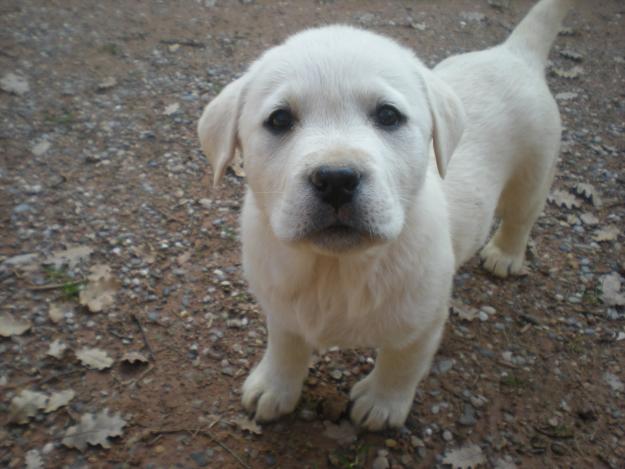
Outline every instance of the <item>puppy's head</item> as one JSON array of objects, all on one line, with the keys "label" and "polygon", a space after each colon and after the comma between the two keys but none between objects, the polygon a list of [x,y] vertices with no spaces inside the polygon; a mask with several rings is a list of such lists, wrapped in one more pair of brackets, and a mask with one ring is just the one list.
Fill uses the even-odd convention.
[{"label": "puppy's head", "polygon": [[351,27],[333,26],[303,32],[292,37],[282,45],[269,50],[243,76],[226,87],[205,109],[197,127],[202,147],[213,166],[216,184],[238,148],[242,153],[249,185],[257,205],[268,221],[275,236],[286,242],[303,244],[326,253],[340,253],[396,239],[402,231],[406,213],[417,196],[428,171],[429,148],[432,141],[439,174],[444,176],[448,161],[462,134],[464,115],[460,101],[446,85],[416,59],[412,53],[389,39]]}]

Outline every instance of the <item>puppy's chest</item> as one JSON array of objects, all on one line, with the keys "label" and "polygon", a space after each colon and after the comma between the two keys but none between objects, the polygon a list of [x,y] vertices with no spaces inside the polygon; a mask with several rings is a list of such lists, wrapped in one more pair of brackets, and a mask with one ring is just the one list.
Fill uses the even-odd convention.
[{"label": "puppy's chest", "polygon": [[414,329],[414,316],[405,311],[404,304],[408,302],[399,296],[401,289],[394,298],[389,297],[389,290],[378,278],[326,269],[321,269],[290,296],[290,303],[287,307],[293,327],[313,345],[319,348],[335,346],[354,347],[358,346],[375,347],[380,346],[390,339],[399,340]]}]

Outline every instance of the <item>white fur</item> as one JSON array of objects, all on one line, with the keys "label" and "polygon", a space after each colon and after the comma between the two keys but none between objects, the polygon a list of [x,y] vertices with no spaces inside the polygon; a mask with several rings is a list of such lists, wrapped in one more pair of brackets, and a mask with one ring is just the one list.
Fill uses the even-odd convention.
[{"label": "white fur", "polygon": [[[409,51],[385,37],[340,25],[306,31],[271,49],[206,107],[198,127],[202,146],[215,169],[216,182],[239,147],[242,152],[249,185],[242,215],[243,263],[247,279],[267,318],[269,334],[267,352],[243,385],[243,405],[262,422],[292,411],[297,403],[313,349],[335,345],[376,347],[379,352],[374,371],[352,388],[352,420],[370,430],[402,425],[409,411],[418,382],[427,373],[443,333],[454,270],[484,245],[495,214],[503,218],[500,228],[482,251],[485,267],[500,277],[521,272],[529,232],[543,206],[554,172],[560,137],[559,113],[543,77],[546,54],[568,5],[565,0],[543,0],[525,19],[506,43],[491,49],[449,58],[431,72]],[[358,224],[358,235],[342,237],[312,236],[326,208],[319,205],[307,179],[311,171],[321,165],[348,166],[367,176],[359,187],[357,212],[348,210],[339,217]],[[393,132],[373,125],[371,113],[381,101],[393,103],[408,119]],[[262,124],[276,108],[287,105],[298,117],[295,127],[284,135],[274,135]]]}]

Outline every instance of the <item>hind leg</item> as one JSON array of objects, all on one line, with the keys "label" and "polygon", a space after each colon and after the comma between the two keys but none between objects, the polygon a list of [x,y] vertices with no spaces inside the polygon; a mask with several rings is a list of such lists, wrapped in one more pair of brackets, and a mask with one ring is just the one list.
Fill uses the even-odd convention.
[{"label": "hind leg", "polygon": [[531,229],[543,209],[555,171],[555,162],[557,155],[557,150],[547,155],[538,156],[533,159],[534,165],[528,165],[508,182],[500,198],[497,209],[497,213],[501,219],[501,223],[491,239],[482,250],[480,254],[484,267],[495,275],[501,277],[506,277],[510,275],[522,275],[524,271],[525,252]]}]

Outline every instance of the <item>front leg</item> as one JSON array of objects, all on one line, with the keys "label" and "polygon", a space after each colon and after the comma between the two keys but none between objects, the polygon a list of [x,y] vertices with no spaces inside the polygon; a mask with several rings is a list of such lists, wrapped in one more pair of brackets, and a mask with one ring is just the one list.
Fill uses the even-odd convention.
[{"label": "front leg", "polygon": [[428,371],[441,339],[444,327],[444,321],[431,329],[417,340],[400,349],[385,347],[380,349],[374,368],[369,375],[354,385],[349,396],[353,402],[351,413],[351,417],[354,423],[372,431],[380,430],[386,427],[401,427],[404,423],[412,405],[417,385]]},{"label": "front leg", "polygon": [[307,374],[312,350],[300,336],[291,333],[268,321],[268,346],[261,361],[244,382],[242,393],[242,403],[246,410],[254,414],[254,419],[261,422],[274,420],[283,415],[293,411],[298,402],[304,380]]}]

